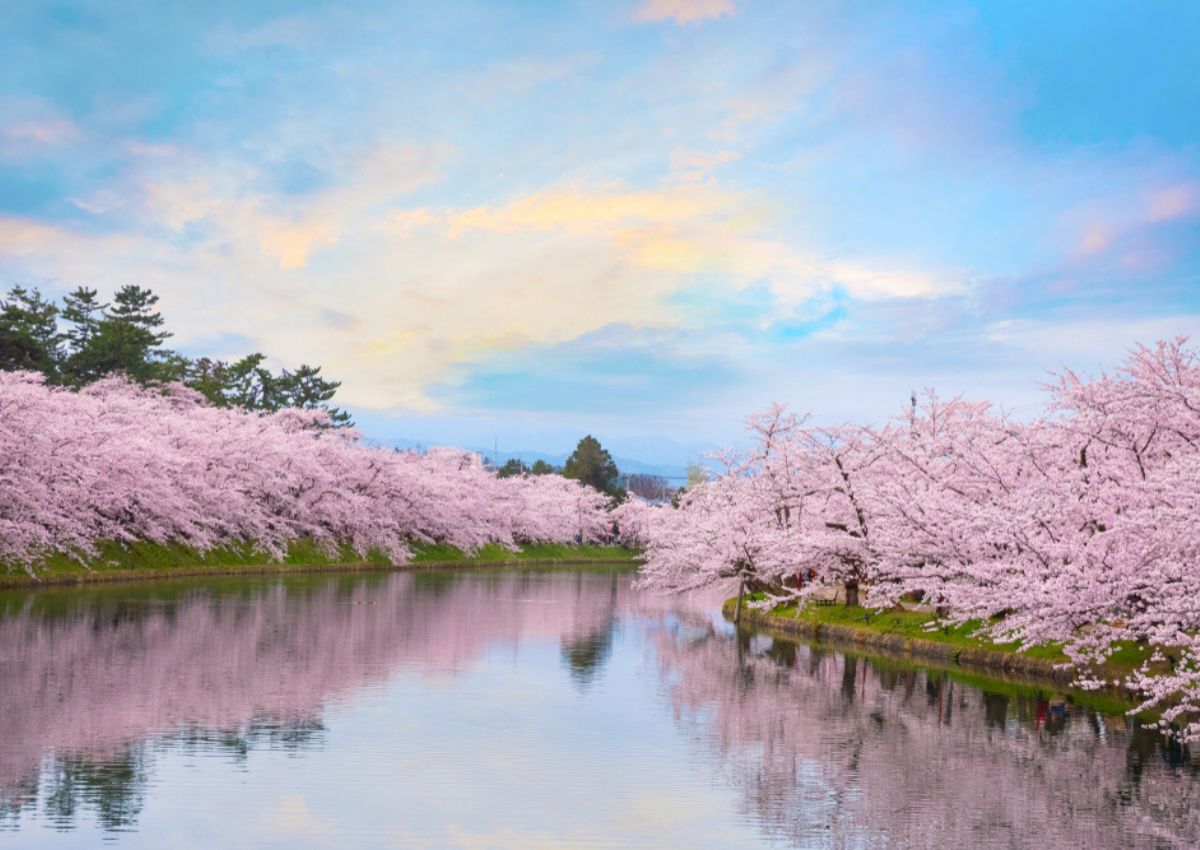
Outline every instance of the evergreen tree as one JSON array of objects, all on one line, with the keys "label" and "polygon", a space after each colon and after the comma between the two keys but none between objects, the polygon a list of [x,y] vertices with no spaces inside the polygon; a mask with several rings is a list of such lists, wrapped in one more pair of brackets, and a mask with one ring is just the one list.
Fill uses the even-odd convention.
[{"label": "evergreen tree", "polygon": [[625,492],[617,486],[619,471],[611,456],[593,436],[587,435],[579,441],[575,450],[565,462],[562,474],[565,477],[579,480],[602,492],[610,494],[619,500],[625,498]]},{"label": "evergreen tree", "polygon": [[352,424],[348,413],[329,404],[342,382],[324,379],[320,375],[321,368],[302,364],[293,372],[284,371],[275,380],[280,406],[308,409],[323,409],[329,416],[333,426],[343,426]]},{"label": "evergreen tree", "polygon": [[87,362],[97,353],[91,344],[99,333],[102,318],[109,305],[100,302],[97,297],[97,290],[80,287],[63,298],[64,306],[60,315],[72,326],[64,333],[71,352],[64,358],[63,377],[65,382],[78,387],[101,376],[93,371],[94,364]]},{"label": "evergreen tree", "polygon": [[284,370],[275,375],[265,366],[266,354],[256,352],[230,364],[207,358],[187,361],[183,379],[188,386],[200,392],[212,403],[219,406],[236,406],[251,410],[274,411],[290,407],[323,410],[328,414],[332,426],[341,427],[353,424],[348,413],[329,404],[341,383],[320,377],[321,368],[303,364],[294,371]]},{"label": "evergreen tree", "polygon": [[555,469],[551,464],[544,460],[538,459],[529,467],[529,474],[534,475],[547,475],[555,473]]},{"label": "evergreen tree", "polygon": [[[0,303],[0,370],[35,370],[45,374],[49,383],[81,387],[116,372],[145,385],[179,380],[202,394],[212,404],[223,407],[236,406],[251,410],[274,411],[290,407],[326,411],[334,428],[353,425],[349,413],[329,404],[342,383],[321,377],[321,367],[302,364],[293,371],[285,369],[276,374],[265,366],[266,356],[257,352],[230,363],[205,357],[194,360],[163,347],[172,334],[163,329],[164,319],[154,308],[159,299],[151,290],[131,285],[120,288],[110,305],[99,301],[97,290],[80,286],[64,297],[62,309],[36,291],[15,286]],[[59,330],[58,319],[65,320],[66,332]]]},{"label": "evergreen tree", "polygon": [[187,362],[183,382],[191,388],[199,392],[213,405],[225,407],[230,405],[225,393],[228,379],[227,374],[227,365],[222,361],[205,357],[201,357]]},{"label": "evergreen tree", "polygon": [[527,472],[525,465],[518,458],[509,458],[497,471],[497,477],[502,478],[513,477],[521,475]]},{"label": "evergreen tree", "polygon": [[123,373],[141,384],[172,377],[165,365],[171,353],[161,347],[172,334],[160,329],[164,322],[162,315],[153,309],[159,299],[151,290],[128,284],[118,291],[110,308],[104,311],[94,334],[78,352],[82,372],[90,377],[97,377],[116,372]]},{"label": "evergreen tree", "polygon": [[11,371],[22,369],[40,371],[52,382],[57,382],[62,356],[62,337],[57,327],[58,306],[44,299],[37,289],[28,290],[18,286],[11,289],[6,299],[0,302],[0,369]]},{"label": "evergreen tree", "polygon": [[267,356],[260,352],[255,352],[232,363],[224,368],[224,382],[223,392],[227,403],[247,409],[256,410],[277,410],[281,406],[278,402],[279,392],[276,379],[269,369],[263,366]]}]

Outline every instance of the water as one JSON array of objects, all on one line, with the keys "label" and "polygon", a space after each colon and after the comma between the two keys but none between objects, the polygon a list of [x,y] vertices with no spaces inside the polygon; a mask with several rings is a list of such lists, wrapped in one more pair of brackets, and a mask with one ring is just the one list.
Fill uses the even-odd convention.
[{"label": "water", "polygon": [[717,848],[1200,847],[1200,759],[1124,719],[1079,706],[1054,690],[951,677],[944,672],[731,632],[703,599],[681,606],[631,591],[628,573],[515,571],[502,573],[333,575],[210,580],[0,594],[0,847],[263,848]]}]

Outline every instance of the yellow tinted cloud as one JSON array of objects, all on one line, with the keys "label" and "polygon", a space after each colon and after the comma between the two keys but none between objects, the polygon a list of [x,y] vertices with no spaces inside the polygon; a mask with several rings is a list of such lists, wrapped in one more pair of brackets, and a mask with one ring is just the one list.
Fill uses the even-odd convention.
[{"label": "yellow tinted cloud", "polygon": [[673,191],[623,191],[611,188],[593,189],[567,187],[539,191],[498,207],[479,207],[465,211],[453,217],[450,224],[455,230],[485,229],[511,233],[519,230],[561,228],[577,232],[607,234],[630,223],[645,222],[657,225],[689,221],[719,213],[731,205],[732,199],[722,193],[681,188]]},{"label": "yellow tinted cloud", "polygon": [[260,244],[265,252],[277,258],[280,267],[284,269],[293,269],[303,267],[314,250],[333,244],[337,239],[337,234],[326,224],[320,221],[309,221],[304,223],[294,224],[287,222],[270,223],[264,224]]},{"label": "yellow tinted cloud", "polygon": [[655,190],[623,191],[611,185],[593,188],[573,186],[542,190],[495,207],[478,207],[450,217],[450,229],[457,234],[474,229],[497,231],[515,236],[523,232],[560,231],[608,243],[615,260],[647,271],[680,275],[717,274],[734,288],[761,280],[793,307],[825,287],[840,286],[859,299],[924,297],[954,288],[955,283],[884,261],[876,264],[828,260],[770,235],[770,216],[749,197],[709,185],[668,185]]},{"label": "yellow tinted cloud", "polygon": [[448,149],[432,146],[380,144],[358,153],[346,168],[350,176],[330,188],[302,198],[290,198],[286,204],[263,192],[247,193],[240,188],[254,183],[255,173],[213,170],[211,164],[190,160],[185,156],[172,159],[142,177],[139,184],[146,204],[159,220],[176,231],[196,222],[222,227],[234,239],[251,244],[287,271],[305,266],[313,253],[332,246],[357,227],[384,215],[400,216],[395,223],[413,225],[419,212],[379,212],[376,208],[385,207],[419,187],[437,180]]},{"label": "yellow tinted cloud", "polygon": [[[290,206],[264,193],[239,194],[238,187],[263,184],[255,175],[173,157],[165,160],[171,169],[148,168],[121,214],[141,214],[143,225],[116,236],[87,235],[16,218],[0,219],[0,254],[35,275],[73,285],[81,280],[108,292],[129,280],[145,281],[163,296],[161,305],[181,346],[217,339],[239,339],[278,358],[278,366],[314,361],[345,382],[339,397],[346,405],[377,409],[436,410],[442,393],[490,358],[524,348],[561,344],[613,325],[666,329],[704,320],[678,306],[677,293],[702,282],[717,298],[751,285],[765,285],[775,298],[771,321],[805,309],[811,299],[839,286],[859,298],[916,297],[947,289],[944,281],[889,263],[835,262],[778,236],[769,209],[752,196],[705,183],[681,183],[669,174],[660,186],[632,188],[614,183],[550,186],[496,205],[459,209],[398,206],[405,190],[436,177],[437,153],[393,148],[361,157],[346,182]],[[188,234],[187,240],[161,240],[163,226]],[[215,356],[239,356],[246,350],[207,350]],[[318,270],[309,265],[316,253],[323,259]]]},{"label": "yellow tinted cloud", "polygon": [[61,229],[19,217],[0,216],[0,255],[15,256],[27,255],[44,249],[51,244]]}]

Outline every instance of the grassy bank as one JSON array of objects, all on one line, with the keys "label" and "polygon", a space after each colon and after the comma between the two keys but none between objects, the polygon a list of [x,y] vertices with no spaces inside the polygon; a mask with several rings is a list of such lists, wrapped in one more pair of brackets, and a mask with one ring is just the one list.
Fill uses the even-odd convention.
[{"label": "grassy bank", "polygon": [[[1035,646],[1023,651],[1017,643],[999,644],[978,634],[980,623],[969,622],[956,627],[938,627],[932,613],[896,609],[878,612],[865,608],[848,608],[844,606],[817,606],[810,604],[799,608],[795,605],[780,606],[768,611],[743,606],[743,624],[767,631],[905,655],[939,664],[992,673],[1010,674],[1067,683],[1075,677],[1073,671],[1059,667],[1069,660],[1058,645]],[[1118,645],[1102,672],[1106,677],[1115,678],[1132,670],[1149,656],[1147,647],[1130,643]],[[725,605],[726,616],[732,617],[734,599]]]},{"label": "grassy bank", "polygon": [[[347,546],[330,555],[310,542],[301,541],[292,545],[281,562],[249,546],[216,549],[201,553],[190,547],[140,542],[126,545],[109,542],[101,545],[99,555],[82,563],[64,555],[55,555],[37,567],[32,578],[21,565],[0,565],[0,587],[17,587],[127,580],[148,577],[381,569],[393,568],[388,558],[377,552],[364,558]],[[448,545],[416,545],[411,563],[397,568],[420,569],[599,563],[633,563],[638,553],[621,547],[557,544],[532,544],[515,552],[496,545],[489,545],[470,556]]]},{"label": "grassy bank", "polygon": [[414,547],[413,564],[427,564],[450,565],[471,562],[518,564],[532,561],[547,562],[626,561],[632,563],[639,553],[633,550],[612,546],[540,543],[523,546],[516,553],[497,544],[489,544],[473,555],[466,555],[456,548],[444,544],[434,545],[423,545]]}]

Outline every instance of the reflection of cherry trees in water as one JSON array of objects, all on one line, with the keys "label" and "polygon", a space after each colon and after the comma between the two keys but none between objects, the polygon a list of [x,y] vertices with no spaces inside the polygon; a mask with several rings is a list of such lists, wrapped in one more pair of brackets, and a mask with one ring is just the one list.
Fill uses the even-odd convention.
[{"label": "reflection of cherry trees in water", "polygon": [[1075,707],[1060,697],[1015,687],[1008,693],[986,693],[934,672],[889,668],[869,661],[768,639],[724,636],[705,624],[678,621],[660,632],[656,647],[679,722],[700,732],[740,793],[746,814],[772,835],[805,847],[855,848],[1054,847],[1121,848],[1195,847],[1200,831],[1200,764],[1176,743],[1165,743],[1159,733]]},{"label": "reflection of cherry trees in water", "polygon": [[613,656],[618,623],[637,616],[652,625],[625,634],[650,636],[679,725],[700,748],[700,771],[718,773],[736,788],[744,815],[776,839],[805,847],[1189,847],[1200,832],[1200,768],[1184,749],[1166,747],[1159,736],[1026,689],[984,692],[942,676],[757,637],[733,640],[708,618],[675,610],[676,599],[631,593],[628,576],[608,573],[509,572],[497,573],[294,577],[278,580],[199,583],[0,595],[0,810],[0,827],[32,814],[64,829],[89,818],[108,831],[135,828],[168,756],[213,754],[237,762],[260,750],[304,751],[326,747],[327,704],[348,700],[377,684],[429,677],[439,683],[484,664],[492,647],[504,657],[528,640],[554,647],[562,670],[586,695]]},{"label": "reflection of cherry trees in water", "polygon": [[500,574],[403,574],[306,578],[240,583],[230,592],[212,584],[15,594],[0,605],[0,795],[0,823],[35,805],[48,820],[67,826],[87,809],[105,829],[123,829],[135,821],[157,749],[216,750],[238,758],[255,748],[296,749],[322,745],[324,704],[404,671],[442,678],[470,665],[492,645],[532,639],[559,642],[569,672],[583,683],[595,678],[608,655],[619,609],[628,601],[628,578],[614,574],[511,572]]}]

